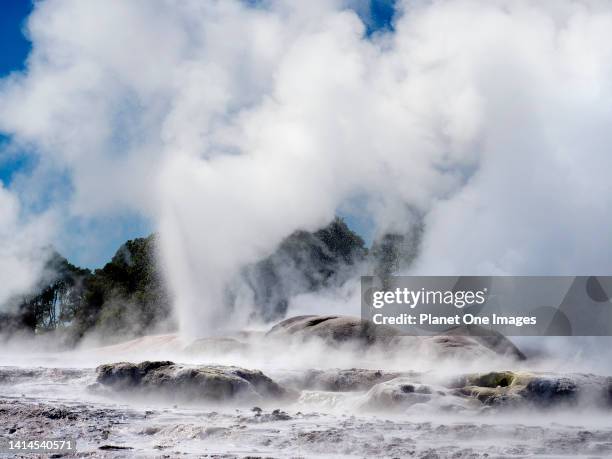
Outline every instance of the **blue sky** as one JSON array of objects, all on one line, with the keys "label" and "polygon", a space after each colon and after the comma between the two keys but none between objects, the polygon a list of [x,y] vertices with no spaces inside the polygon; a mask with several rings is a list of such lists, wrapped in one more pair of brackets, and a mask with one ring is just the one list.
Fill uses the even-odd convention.
[{"label": "blue sky", "polygon": [[[32,3],[28,0],[5,0],[2,4],[2,13],[0,17],[0,78],[4,77],[14,71],[24,70],[25,61],[32,46],[23,33],[24,22],[32,9]],[[26,157],[3,154],[0,158],[0,179],[5,185],[9,184],[15,172],[27,166],[28,162]],[[10,140],[0,132],[0,149],[4,149]]]},{"label": "blue sky", "polygon": [[[66,223],[67,235],[57,242],[57,249],[73,263],[91,268],[101,267],[110,259],[120,245],[127,239],[148,235],[152,230],[151,224],[138,215],[123,215],[110,218],[88,220],[74,219]],[[12,72],[24,71],[27,57],[31,49],[31,45],[24,33],[25,23],[33,8],[33,3],[28,0],[3,0],[1,5],[2,11],[0,15],[0,78],[4,78]],[[15,177],[20,174],[27,174],[29,170],[35,166],[35,159],[25,151],[16,151],[10,147],[10,137],[0,131],[0,179],[5,187],[10,188]],[[380,30],[392,29],[393,8],[394,0],[371,0],[368,6],[357,9],[366,24],[368,36]],[[352,229],[360,233],[369,245],[372,237],[372,222],[366,217],[353,215],[349,213],[339,212]]]},{"label": "blue sky", "polygon": [[0,16],[0,76],[4,76],[14,70],[20,70],[24,68],[24,62],[30,50],[31,46],[23,34],[22,31],[24,21],[32,9],[32,3],[27,0],[6,0],[2,2],[2,13]]}]

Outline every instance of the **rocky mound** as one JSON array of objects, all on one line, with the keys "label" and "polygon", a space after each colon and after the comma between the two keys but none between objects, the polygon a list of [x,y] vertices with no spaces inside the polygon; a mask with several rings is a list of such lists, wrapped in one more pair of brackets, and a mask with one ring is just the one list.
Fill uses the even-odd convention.
[{"label": "rocky mound", "polygon": [[500,355],[504,355],[513,357],[519,360],[525,360],[526,356],[507,338],[499,332],[484,329],[478,326],[461,326],[453,328],[447,331],[440,336],[432,338],[452,347],[454,343],[462,339],[471,341],[483,346]]},{"label": "rocky mound", "polygon": [[529,373],[505,371],[463,376],[453,383],[458,393],[463,395],[476,398],[487,406],[519,407],[530,406],[546,407],[566,405],[588,404],[603,407],[612,407],[612,378],[586,374],[571,374],[563,375],[547,373]]},{"label": "rocky mound", "polygon": [[484,357],[498,355],[502,355],[519,360],[525,359],[524,354],[508,339],[500,334],[484,334],[483,330],[478,327],[458,327],[437,336],[400,336],[400,332],[394,327],[380,325],[376,326],[372,322],[355,317],[347,316],[327,316],[308,315],[289,318],[273,326],[265,336],[271,338],[282,339],[288,337],[307,340],[314,338],[322,339],[327,343],[333,345],[340,345],[346,343],[355,343],[366,347],[374,345],[381,345],[393,350],[408,350],[429,351],[433,354],[442,357]]},{"label": "rocky mound", "polygon": [[94,388],[108,388],[116,391],[158,396],[168,399],[180,401],[223,401],[227,400],[244,401],[260,401],[268,399],[291,398],[293,394],[259,371],[230,366],[191,366],[178,364],[168,361],[160,361],[154,362],[146,361],[138,364],[124,362],[101,365],[97,369],[97,384]]},{"label": "rocky mound", "polygon": [[324,370],[316,369],[311,369],[302,373],[294,374],[284,379],[284,384],[298,390],[319,390],[337,392],[347,392],[368,390],[377,384],[402,376],[409,376],[413,378],[418,378],[419,374],[415,372],[393,372],[382,370],[377,370],[353,368],[349,369],[328,369]]},{"label": "rocky mound", "polygon": [[444,412],[454,412],[478,408],[480,404],[477,400],[454,393],[451,389],[445,387],[419,383],[408,377],[400,377],[376,385],[370,389],[364,398],[361,408],[365,410],[388,411],[395,412],[417,407],[423,409]]},{"label": "rocky mound", "polygon": [[349,342],[355,342],[367,345],[386,341],[399,334],[393,327],[382,326],[376,327],[372,322],[349,316],[327,316],[305,315],[294,317],[281,321],[270,329],[266,336],[280,338],[289,336],[307,339],[316,337],[324,340],[330,344],[336,344]]},{"label": "rocky mound", "polygon": [[402,411],[420,405],[424,408],[440,411],[456,411],[466,409],[492,409],[537,408],[541,409],[565,407],[596,407],[605,409],[612,408],[612,378],[586,374],[575,374],[529,373],[504,371],[465,375],[447,384],[437,385],[423,383],[412,377],[400,377],[374,385],[365,395],[361,408],[369,410]]}]

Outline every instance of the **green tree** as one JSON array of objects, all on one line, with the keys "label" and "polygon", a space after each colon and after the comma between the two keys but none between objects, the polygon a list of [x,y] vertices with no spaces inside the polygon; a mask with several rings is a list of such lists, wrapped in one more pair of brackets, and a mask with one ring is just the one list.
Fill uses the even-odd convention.
[{"label": "green tree", "polygon": [[89,270],[79,268],[71,264],[54,250],[45,264],[41,279],[31,293],[25,296],[17,308],[17,312],[11,315],[4,315],[0,320],[4,325],[3,329],[28,330],[39,333],[66,327],[71,324],[83,301],[83,285],[90,274]]},{"label": "green tree", "polygon": [[109,263],[94,272],[85,283],[84,301],[76,316],[74,332],[77,337],[83,336],[87,331],[95,329],[103,335],[132,334],[140,335],[150,330],[160,322],[170,317],[171,305],[156,258],[156,236],[152,235],[146,238],[140,238],[128,241],[120,247]]}]

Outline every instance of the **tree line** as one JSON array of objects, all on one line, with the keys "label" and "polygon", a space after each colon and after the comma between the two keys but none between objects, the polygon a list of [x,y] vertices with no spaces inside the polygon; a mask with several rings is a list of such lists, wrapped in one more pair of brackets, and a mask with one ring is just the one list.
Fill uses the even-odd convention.
[{"label": "tree line", "polygon": [[[173,329],[171,297],[166,287],[156,255],[156,235],[126,241],[105,266],[93,271],[75,266],[56,251],[46,263],[43,278],[31,293],[15,300],[14,312],[0,314],[0,332],[24,331],[37,334],[58,333],[70,344],[74,344],[89,332],[94,331],[101,337],[138,336],[160,329]],[[329,225],[315,232],[297,231],[285,239],[273,254],[242,269],[235,280],[227,286],[227,307],[232,308],[239,299],[235,292],[241,290],[233,287],[246,283],[252,293],[253,314],[264,320],[270,321],[283,317],[293,296],[343,284],[350,278],[370,271],[382,277],[392,275],[415,256],[419,235],[384,234],[369,250],[360,236],[351,230],[341,218],[335,218]]]}]

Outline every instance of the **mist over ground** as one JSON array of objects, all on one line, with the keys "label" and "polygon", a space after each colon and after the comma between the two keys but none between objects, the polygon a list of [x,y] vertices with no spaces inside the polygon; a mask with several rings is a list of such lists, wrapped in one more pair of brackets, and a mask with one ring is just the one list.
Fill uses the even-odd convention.
[{"label": "mist over ground", "polygon": [[194,334],[223,325],[227,317],[222,306],[225,285],[245,266],[268,256],[295,230],[314,231],[328,224],[342,208],[360,209],[373,222],[375,234],[407,233],[417,224],[424,228],[419,256],[408,272],[435,274],[569,274],[607,273],[610,262],[603,247],[610,246],[609,186],[610,56],[611,7],[605,2],[397,1],[391,27],[370,33],[363,22],[366,6],[338,1],[244,3],[240,2],[81,2],[51,1],[37,3],[25,26],[33,47],[24,70],[5,77],[0,84],[0,129],[11,138],[5,153],[31,155],[35,164],[0,192],[2,217],[2,301],[32,287],[42,273],[48,245],[87,240],[87,234],[72,234],[65,224],[72,218],[106,218],[128,212],[150,219],[160,238],[159,257],[173,298],[181,331]]}]

